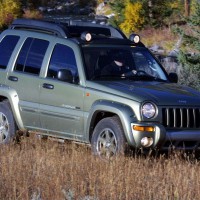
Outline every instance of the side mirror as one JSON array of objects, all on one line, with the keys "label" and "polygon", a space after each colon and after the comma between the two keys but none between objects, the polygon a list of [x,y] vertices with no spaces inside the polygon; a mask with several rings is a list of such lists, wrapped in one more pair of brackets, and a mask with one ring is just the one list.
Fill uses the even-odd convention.
[{"label": "side mirror", "polygon": [[169,76],[169,80],[173,83],[177,83],[178,81],[178,75],[175,73],[170,73]]},{"label": "side mirror", "polygon": [[66,69],[60,69],[57,74],[57,79],[61,81],[66,82],[73,83],[73,76],[71,71]]}]

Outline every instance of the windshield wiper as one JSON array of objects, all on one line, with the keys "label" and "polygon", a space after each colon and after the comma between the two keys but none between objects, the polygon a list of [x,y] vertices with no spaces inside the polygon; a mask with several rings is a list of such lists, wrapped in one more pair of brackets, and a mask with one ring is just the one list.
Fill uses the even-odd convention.
[{"label": "windshield wiper", "polygon": [[98,80],[96,79],[100,80],[103,79],[101,80],[106,80],[109,79],[107,80],[116,79],[124,79],[125,77],[124,76],[116,75],[102,75],[98,74],[100,75],[95,75],[90,79],[93,80]]},{"label": "windshield wiper", "polygon": [[140,75],[134,74],[136,75],[132,74],[134,75],[124,77],[127,79],[134,80],[139,81],[137,80],[151,81],[166,82],[166,80],[160,79],[161,78],[151,76],[146,74]]},{"label": "windshield wiper", "polygon": [[166,82],[166,80],[160,79],[161,78],[151,76],[147,74],[133,74],[128,76],[124,75],[102,75],[98,74],[100,75],[96,75],[91,78],[91,80],[112,80],[116,79],[125,80],[133,80],[137,81],[140,80],[147,81],[151,81]]}]

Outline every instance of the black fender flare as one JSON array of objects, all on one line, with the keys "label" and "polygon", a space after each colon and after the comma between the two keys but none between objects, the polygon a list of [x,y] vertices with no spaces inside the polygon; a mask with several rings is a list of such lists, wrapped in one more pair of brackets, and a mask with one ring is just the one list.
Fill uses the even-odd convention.
[{"label": "black fender flare", "polygon": [[129,106],[125,104],[113,101],[105,100],[99,100],[94,102],[90,110],[90,113],[87,120],[87,124],[86,131],[87,135],[86,136],[87,140],[90,141],[91,130],[91,126],[93,126],[95,120],[98,113],[101,112],[108,112],[118,116],[122,124],[126,140],[127,140],[128,144],[135,144],[134,138],[132,134],[131,126],[131,122],[133,122],[137,121],[137,118],[132,108]]}]

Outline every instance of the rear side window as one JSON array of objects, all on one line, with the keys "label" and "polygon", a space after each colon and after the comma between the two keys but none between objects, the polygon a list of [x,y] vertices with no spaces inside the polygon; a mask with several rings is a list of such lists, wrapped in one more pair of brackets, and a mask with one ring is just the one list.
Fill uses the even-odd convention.
[{"label": "rear side window", "polygon": [[16,45],[19,40],[19,38],[21,37],[12,35],[8,35],[4,37],[0,43],[0,69],[6,69],[7,66],[10,58],[14,49]]},{"label": "rear side window", "polygon": [[43,60],[45,54],[48,47],[49,43],[48,41],[39,39],[31,38],[27,38],[20,52],[16,62],[14,70],[16,71],[29,73],[32,74],[39,75]]}]

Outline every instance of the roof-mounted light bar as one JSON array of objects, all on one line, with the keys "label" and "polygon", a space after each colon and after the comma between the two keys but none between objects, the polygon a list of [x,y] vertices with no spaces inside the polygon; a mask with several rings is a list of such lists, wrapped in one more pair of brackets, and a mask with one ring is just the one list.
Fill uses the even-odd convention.
[{"label": "roof-mounted light bar", "polygon": [[91,33],[87,32],[83,32],[81,35],[81,39],[87,42],[90,42],[92,40],[92,36]]},{"label": "roof-mounted light bar", "polygon": [[136,34],[132,34],[129,36],[129,40],[130,40],[135,43],[138,44],[140,41],[140,36]]}]

